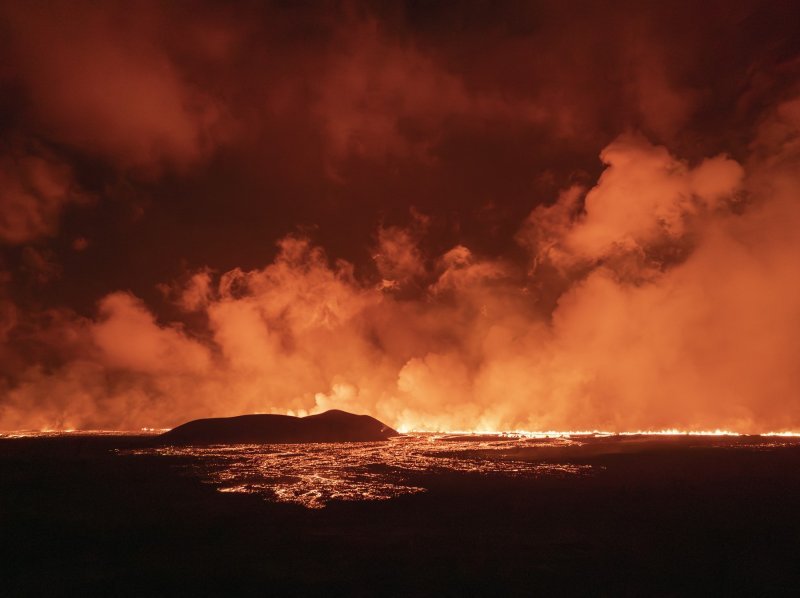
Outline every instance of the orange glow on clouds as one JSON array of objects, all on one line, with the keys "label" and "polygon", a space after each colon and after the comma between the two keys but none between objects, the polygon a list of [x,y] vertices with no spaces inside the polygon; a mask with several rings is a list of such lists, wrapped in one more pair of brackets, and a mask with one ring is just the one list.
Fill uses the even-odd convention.
[{"label": "orange glow on clouds", "polygon": [[[797,155],[792,146],[761,147],[768,157],[751,159],[746,168],[729,158],[714,157],[692,167],[641,137],[623,136],[601,153],[609,166],[587,195],[585,210],[575,210],[572,190],[550,207],[536,209],[518,234],[534,265],[530,274],[522,275],[506,262],[482,260],[464,247],[454,248],[427,270],[412,234],[380,232],[376,251],[383,276],[396,276],[392,285],[365,285],[346,262],[331,263],[323,250],[301,237],[285,237],[276,261],[260,270],[233,270],[218,276],[202,270],[176,291],[177,305],[207,318],[208,335],[196,336],[177,324],[159,324],[141,301],[127,293],[114,293],[101,300],[97,318],[58,323],[76,344],[76,358],[54,374],[32,368],[19,386],[11,390],[2,412],[2,427],[170,426],[193,416],[271,411],[304,414],[335,408],[372,414],[396,428],[422,430],[504,430],[597,429],[609,431],[723,429],[757,432],[800,426],[797,325],[800,321],[800,280],[796,275],[796,256],[800,255]],[[551,316],[538,310],[534,286],[538,269],[548,267],[559,271],[564,289]],[[428,284],[421,298],[394,296],[413,280]]]},{"label": "orange glow on clouds", "polygon": [[[448,35],[426,37],[400,18],[348,9],[319,15],[276,8],[274,20],[200,6],[188,16],[177,6],[74,3],[12,4],[3,5],[1,84],[23,108],[2,124],[10,140],[0,148],[0,409],[0,430],[133,429],[170,427],[192,418],[259,412],[311,414],[334,408],[373,415],[396,429],[433,431],[600,430],[604,433],[717,434],[800,430],[800,91],[790,85],[792,61],[724,89],[745,89],[731,110],[747,124],[734,132],[715,124],[717,106],[703,103],[717,88],[691,68],[708,34],[702,30],[685,57],[657,34],[659,11],[642,15],[611,11],[596,23],[557,20],[525,37],[515,33],[455,50]],[[282,238],[257,231],[263,254],[232,262],[225,251],[251,219],[264,228],[278,221]],[[54,301],[48,286],[63,277],[62,271],[78,272],[72,294],[91,293],[95,305]],[[519,158],[522,185],[504,187],[508,157],[541,153],[540,171]],[[201,244],[205,261],[183,258],[196,230],[206,230]],[[161,274],[161,244],[171,275],[134,284],[139,268]],[[599,157],[594,174],[569,161],[588,148]],[[187,178],[185,209],[172,214],[173,186]],[[338,252],[314,237],[319,227],[349,251]],[[609,63],[624,83],[609,84],[598,62]],[[91,260],[108,280],[96,281],[82,270]],[[210,184],[220,200],[193,203]],[[370,238],[356,237],[357,224],[369,218]],[[245,171],[262,185],[256,193],[242,183]],[[419,189],[428,192],[427,211],[416,204]],[[398,188],[403,210],[387,199]],[[228,209],[235,201],[250,202],[245,210]],[[130,248],[113,244],[130,233]],[[325,33],[308,41],[298,31]]]}]

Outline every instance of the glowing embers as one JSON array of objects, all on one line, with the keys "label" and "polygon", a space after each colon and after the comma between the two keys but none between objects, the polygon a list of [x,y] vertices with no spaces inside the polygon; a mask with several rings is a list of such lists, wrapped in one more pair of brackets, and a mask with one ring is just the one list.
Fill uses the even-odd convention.
[{"label": "glowing embers", "polygon": [[0,439],[39,438],[56,438],[68,436],[80,437],[83,436],[89,437],[106,436],[110,437],[137,436],[152,436],[167,430],[156,428],[141,428],[141,430],[130,431],[122,430],[102,430],[80,429],[58,429],[50,430],[46,429],[28,430],[21,430],[6,432],[0,432]]},{"label": "glowing embers", "polygon": [[[385,500],[402,495],[420,493],[426,490],[420,483],[425,474],[438,474],[452,472],[510,476],[558,476],[588,473],[591,466],[521,461],[509,457],[508,451],[516,448],[540,446],[531,440],[518,438],[463,439],[422,434],[404,436],[384,442],[275,445],[247,445],[196,447],[172,447],[135,451],[134,454],[158,454],[167,456],[194,457],[189,466],[182,460],[182,465],[223,492],[256,493],[270,500],[300,504],[309,508],[322,508],[330,501]],[[573,443],[568,439],[550,439],[545,445]]]}]

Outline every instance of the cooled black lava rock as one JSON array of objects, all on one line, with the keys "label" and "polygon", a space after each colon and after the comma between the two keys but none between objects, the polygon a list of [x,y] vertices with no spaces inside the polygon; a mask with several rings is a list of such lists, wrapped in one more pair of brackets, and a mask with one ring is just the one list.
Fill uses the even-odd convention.
[{"label": "cooled black lava rock", "polygon": [[167,444],[222,444],[340,442],[362,442],[383,440],[399,435],[396,431],[374,418],[364,415],[357,415],[338,410],[330,410],[321,414],[301,417],[267,414],[244,415],[235,417],[200,419],[185,423],[159,436],[160,441]]}]

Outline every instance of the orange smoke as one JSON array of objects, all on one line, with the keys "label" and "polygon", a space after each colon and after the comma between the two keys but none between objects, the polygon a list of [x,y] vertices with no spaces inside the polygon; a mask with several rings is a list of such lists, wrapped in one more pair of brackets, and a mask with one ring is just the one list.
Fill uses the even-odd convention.
[{"label": "orange smoke", "polygon": [[[742,432],[800,430],[800,275],[800,108],[796,33],[784,7],[755,2],[731,8],[586,3],[579,18],[558,2],[477,4],[409,3],[384,11],[379,3],[273,4],[34,2],[0,1],[0,310],[0,429],[167,428],[190,418],[251,412],[312,413],[334,408],[370,414],[401,430],[730,430]],[[277,257],[268,251],[279,236]]]},{"label": "orange smoke", "polygon": [[[744,164],[719,155],[692,165],[640,136],[623,135],[601,152],[607,168],[592,189],[571,188],[549,207],[537,207],[519,230],[518,241],[530,251],[531,268],[525,272],[504,261],[482,259],[461,245],[436,258],[424,255],[418,244],[419,231],[381,229],[374,253],[381,281],[360,279],[348,262],[334,261],[305,237],[290,236],[281,241],[278,258],[262,269],[215,274],[201,269],[170,290],[177,306],[205,323],[193,330],[179,323],[158,322],[144,303],[125,292],[103,297],[95,320],[59,317],[49,323],[50,342],[71,357],[58,367],[29,366],[15,386],[7,388],[0,412],[0,428],[167,427],[193,417],[255,412],[312,413],[334,408],[371,414],[398,428],[440,430],[672,429],[726,429],[748,433],[800,428],[800,284],[796,260],[800,253],[800,110],[797,101],[782,104],[765,119]],[[554,310],[540,303],[539,287],[545,273],[562,286]],[[409,280],[417,280],[420,293],[404,292]]]}]

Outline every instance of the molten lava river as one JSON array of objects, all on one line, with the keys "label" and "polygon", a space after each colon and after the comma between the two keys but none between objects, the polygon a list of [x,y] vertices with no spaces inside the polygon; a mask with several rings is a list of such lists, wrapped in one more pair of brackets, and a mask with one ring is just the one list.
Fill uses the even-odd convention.
[{"label": "molten lava river", "polygon": [[797,443],[798,439],[736,436],[668,437],[642,436],[628,437],[597,435],[578,435],[542,438],[522,435],[449,435],[426,433],[411,433],[382,442],[350,443],[231,445],[164,447],[118,451],[122,455],[156,455],[174,459],[178,469],[216,487],[221,492],[257,494],[270,501],[294,503],[310,508],[322,508],[331,501],[385,500],[407,494],[425,492],[424,476],[448,473],[485,476],[525,477],[582,476],[593,475],[600,466],[580,463],[600,454],[624,452],[636,445],[674,443],[685,444],[689,442],[720,449],[773,449],[786,442]]},{"label": "molten lava river", "polygon": [[120,451],[123,455],[158,455],[177,458],[178,467],[188,474],[196,475],[222,492],[255,493],[271,501],[295,503],[311,508],[323,508],[330,500],[384,500],[407,494],[425,492],[425,488],[410,481],[413,475],[417,480],[420,474],[454,472],[511,476],[571,476],[591,473],[591,466],[515,459],[512,455],[518,450],[572,445],[578,442],[569,438],[532,439],[518,436],[508,437],[464,436],[418,433],[403,435],[384,442],[239,445],[165,447]]}]

